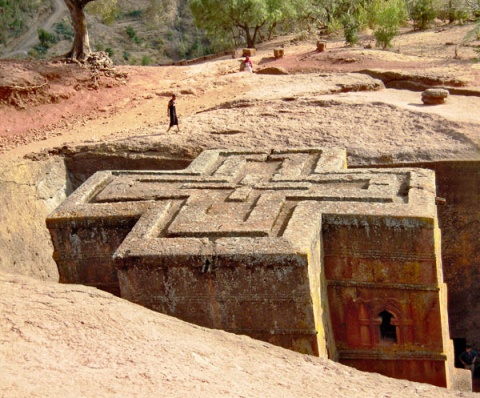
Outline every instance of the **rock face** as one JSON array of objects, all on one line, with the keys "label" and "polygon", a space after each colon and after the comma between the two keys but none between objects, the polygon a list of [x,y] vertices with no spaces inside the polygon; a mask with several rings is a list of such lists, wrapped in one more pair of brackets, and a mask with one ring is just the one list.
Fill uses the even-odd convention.
[{"label": "rock face", "polygon": [[283,151],[205,151],[186,170],[155,172],[98,172],[65,201],[46,221],[51,233],[62,282],[93,285],[155,310],[201,325],[247,335],[298,351],[331,358],[361,369],[447,387],[455,386],[446,312],[446,295],[442,277],[436,214],[434,173],[419,169],[345,170],[345,153],[341,150],[309,148]]},{"label": "rock face", "polygon": [[[478,264],[480,264],[480,239],[478,239],[478,233],[480,226],[480,216],[478,206],[480,195],[480,161],[451,161],[424,163],[418,163],[414,167],[431,168],[436,172],[437,195],[446,199],[446,205],[438,207],[438,214],[442,232],[442,252],[444,279],[448,286],[449,302],[448,306],[449,310],[450,335],[454,339],[480,346],[480,331],[477,325],[477,315],[480,310],[480,303],[477,299],[478,273]],[[461,346],[460,352],[465,348]]]},{"label": "rock face", "polygon": [[214,398],[232,397],[271,398],[286,397],[309,398],[327,395],[344,398],[364,398],[394,396],[405,398],[419,398],[476,397],[475,393],[460,393],[429,385],[388,378],[375,374],[362,372],[325,359],[307,356],[243,336],[203,328],[154,312],[90,287],[43,282],[24,277],[0,274],[0,333],[2,340],[0,347],[0,389],[4,398],[87,397],[124,397],[153,398],[159,397],[178,398],[202,396]]},{"label": "rock face", "polygon": [[18,274],[35,277],[39,279],[58,281],[58,270],[55,263],[51,257],[52,246],[48,231],[45,227],[44,218],[66,198],[67,184],[65,165],[62,160],[57,158],[48,160],[44,162],[33,162],[26,160],[21,160],[14,162],[0,162],[0,183],[2,187],[0,191],[0,202],[2,206],[0,213],[0,272],[14,272]]}]

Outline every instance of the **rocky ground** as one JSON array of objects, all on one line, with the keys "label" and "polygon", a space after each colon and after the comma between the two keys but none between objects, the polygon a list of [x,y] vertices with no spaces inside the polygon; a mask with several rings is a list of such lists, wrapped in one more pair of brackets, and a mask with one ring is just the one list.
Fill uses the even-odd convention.
[{"label": "rocky ground", "polygon": [[335,397],[473,397],[477,394],[450,391],[429,385],[387,378],[379,375],[366,373],[326,360],[300,354],[245,337],[199,327],[148,310],[94,289],[81,286],[62,285],[49,282],[38,283],[23,277],[1,275],[0,309],[2,316],[0,354],[2,369],[0,376],[1,396],[6,398],[31,397],[243,397],[273,398],[284,397],[322,397],[328,394]]},{"label": "rocky ground", "polygon": [[[331,395],[363,397],[474,396],[359,372],[325,360],[303,356],[246,338],[200,328],[149,311],[88,287],[59,285],[43,218],[63,199],[67,188],[62,180],[61,156],[83,151],[138,154],[161,153],[192,160],[203,148],[330,146],[347,148],[350,165],[455,158],[479,158],[480,120],[478,113],[480,82],[473,47],[461,44],[468,27],[446,26],[422,33],[406,33],[396,39],[393,51],[344,46],[340,40],[329,40],[326,53],[315,53],[315,43],[290,38],[264,45],[253,58],[255,72],[271,66],[289,72],[288,76],[239,73],[240,59],[226,58],[185,67],[122,67],[98,73],[60,62],[0,61],[0,200],[2,207],[0,214],[0,329],[0,389],[3,397],[90,396],[167,396],[298,397]],[[386,89],[379,77],[390,87],[393,83],[418,89],[433,83],[467,95],[450,95],[445,105],[423,106],[419,91]],[[181,132],[168,131],[167,102],[172,92],[177,93]],[[272,59],[272,48],[283,44],[286,55],[281,61]],[[362,44],[370,44],[368,36]]]}]

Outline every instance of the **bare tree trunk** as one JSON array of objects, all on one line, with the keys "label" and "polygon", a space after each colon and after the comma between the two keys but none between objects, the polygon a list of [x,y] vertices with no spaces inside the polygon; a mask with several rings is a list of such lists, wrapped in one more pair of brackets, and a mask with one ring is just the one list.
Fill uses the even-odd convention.
[{"label": "bare tree trunk", "polygon": [[270,27],[268,31],[268,33],[267,40],[271,40],[274,30],[276,26],[277,22],[275,21]]},{"label": "bare tree trunk", "polygon": [[250,28],[247,24],[244,29],[246,37],[246,43],[248,48],[254,48],[255,42],[252,37],[250,32]]},{"label": "bare tree trunk", "polygon": [[74,32],[74,39],[72,48],[66,56],[69,58],[81,60],[85,60],[91,52],[84,9],[85,5],[93,0],[64,0],[69,10],[71,16]]}]

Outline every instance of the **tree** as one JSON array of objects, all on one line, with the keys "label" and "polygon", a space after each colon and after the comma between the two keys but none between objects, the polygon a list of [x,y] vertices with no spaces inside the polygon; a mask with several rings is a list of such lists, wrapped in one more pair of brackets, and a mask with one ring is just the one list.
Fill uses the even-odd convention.
[{"label": "tree", "polygon": [[432,0],[415,0],[411,7],[410,16],[414,23],[414,30],[424,30],[428,29],[436,17],[436,11],[433,4]]},{"label": "tree", "polygon": [[[84,10],[87,4],[97,0],[64,0],[64,1],[68,8],[71,16],[74,33],[74,38],[72,48],[65,56],[69,58],[81,60],[85,60],[91,52],[87,28],[87,24]],[[103,8],[107,8],[116,5],[117,0],[104,0],[102,2],[104,6]]]},{"label": "tree", "polygon": [[371,25],[372,16],[368,11],[370,0],[311,0],[316,10],[315,14],[319,21],[328,32],[336,32],[343,28],[346,44],[353,45],[359,41],[358,32]]},{"label": "tree", "polygon": [[290,18],[295,18],[298,13],[302,11],[303,1],[287,0],[189,0],[189,4],[197,27],[206,30],[210,37],[214,38],[221,38],[229,34],[235,42],[239,39],[243,39],[246,43],[248,47],[254,47],[262,33],[270,35],[276,25]]}]

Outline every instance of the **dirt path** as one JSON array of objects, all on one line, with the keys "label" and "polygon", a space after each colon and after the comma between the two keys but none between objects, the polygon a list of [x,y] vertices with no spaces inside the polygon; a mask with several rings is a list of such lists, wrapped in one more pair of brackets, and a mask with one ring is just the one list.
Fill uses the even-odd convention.
[{"label": "dirt path", "polygon": [[68,10],[63,0],[50,0],[53,1],[54,12],[45,20],[31,26],[29,30],[18,39],[16,40],[15,44],[11,49],[11,51],[5,54],[0,58],[5,59],[9,59],[19,54],[23,54],[27,55],[29,50],[39,43],[38,36],[38,30],[42,29],[46,31],[51,32],[54,25],[56,23],[67,15],[68,15]]}]

